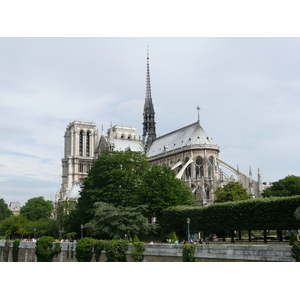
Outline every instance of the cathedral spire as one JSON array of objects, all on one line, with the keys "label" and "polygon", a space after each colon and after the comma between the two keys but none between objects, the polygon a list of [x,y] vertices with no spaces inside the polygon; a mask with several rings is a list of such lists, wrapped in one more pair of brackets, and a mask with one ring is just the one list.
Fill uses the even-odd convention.
[{"label": "cathedral spire", "polygon": [[154,108],[153,106],[151,92],[150,74],[149,57],[149,48],[147,48],[147,61],[146,82],[146,91],[144,107],[143,118],[143,140],[145,149],[149,148],[154,139],[156,139],[155,116]]}]

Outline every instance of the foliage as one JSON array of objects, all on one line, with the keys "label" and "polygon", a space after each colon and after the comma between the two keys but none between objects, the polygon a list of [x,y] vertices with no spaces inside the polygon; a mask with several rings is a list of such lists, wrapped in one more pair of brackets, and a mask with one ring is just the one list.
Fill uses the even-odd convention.
[{"label": "foliage", "polygon": [[[36,237],[45,236],[49,236],[58,237],[58,230],[57,223],[55,220],[51,219],[47,219],[43,218],[35,221],[30,222],[30,226],[28,227],[30,228],[29,232],[30,236],[34,236],[34,234]],[[35,234],[34,233],[34,228],[35,230]]]},{"label": "foliage", "polygon": [[125,252],[127,251],[128,245],[128,241],[126,240],[121,240],[123,239],[119,240],[115,240],[107,241],[105,244],[105,248],[107,260],[105,261],[110,262],[127,262]]},{"label": "foliage", "polygon": [[61,252],[61,247],[57,244],[56,243],[54,250],[53,248],[53,244],[55,241],[56,240],[52,237],[48,236],[43,236],[36,242],[36,246],[35,253],[37,257],[38,262],[51,262],[54,255],[56,255]]},{"label": "foliage", "polygon": [[297,220],[300,220],[300,206],[295,210],[294,215]]},{"label": "foliage", "polygon": [[177,236],[175,231],[172,231],[170,235],[170,239],[174,242],[174,241],[178,240]]},{"label": "foliage", "polygon": [[297,241],[297,236],[292,232],[290,236],[289,245],[293,246],[291,245],[295,244],[293,243]]},{"label": "foliage", "polygon": [[36,221],[40,219],[49,219],[53,210],[53,206],[52,202],[48,200],[47,201],[41,196],[29,199],[23,207],[21,207],[20,214],[26,218],[31,221]]},{"label": "foliage", "polygon": [[8,206],[5,202],[3,198],[1,198],[0,201],[0,221],[1,221],[13,215],[12,211],[8,208]]},{"label": "foliage", "polygon": [[300,262],[300,242],[296,242],[298,241],[294,242],[294,243],[291,248],[291,254],[293,258],[294,258],[296,262]]},{"label": "foliage", "polygon": [[95,257],[96,262],[98,262],[102,251],[105,250],[105,246],[107,242],[105,241],[100,240],[96,240],[94,245],[94,249]]},{"label": "foliage", "polygon": [[191,205],[194,199],[194,196],[187,185],[179,179],[176,178],[176,172],[166,165],[160,166],[153,164],[150,169],[146,171],[142,179],[141,185],[139,191],[139,198],[140,204],[144,204],[148,206],[148,216],[151,217],[157,216],[161,213],[164,208],[180,205]]},{"label": "foliage", "polygon": [[300,205],[300,196],[295,196],[291,197],[283,197],[268,199],[263,198],[250,200],[215,204],[207,207],[197,207],[181,206],[164,210],[162,215],[158,221],[167,233],[175,230],[177,232],[185,232],[187,228],[186,221],[187,217],[191,218],[190,229],[191,232],[203,231],[209,233],[227,230],[282,230],[300,228],[300,220],[296,220],[294,216],[294,212]]},{"label": "foliage", "polygon": [[238,182],[229,182],[223,187],[218,187],[216,191],[213,193],[217,195],[217,200],[216,198],[215,203],[223,203],[233,201],[247,200],[251,198],[252,197],[247,194],[247,190],[243,188],[242,184]]},{"label": "foliage", "polygon": [[284,197],[289,196],[300,195],[300,177],[292,175],[289,175],[285,177],[285,178],[273,183],[271,187],[265,189],[262,194],[262,197],[266,198],[273,197]]},{"label": "foliage", "polygon": [[195,260],[194,253],[195,255],[195,244],[185,244],[183,245],[182,256],[182,261],[185,262],[194,262]]},{"label": "foliage", "polygon": [[132,244],[131,251],[131,255],[133,262],[142,262],[144,258],[143,252],[145,249],[145,244],[142,242],[135,242]]},{"label": "foliage", "polygon": [[133,243],[139,243],[140,242],[138,237],[135,233],[133,239]]},{"label": "foliage", "polygon": [[77,204],[75,200],[69,200],[63,203],[59,203],[56,207],[55,211],[57,224],[60,230],[62,230],[62,229],[66,232],[72,232],[72,226],[76,212],[76,206]]},{"label": "foliage", "polygon": [[94,216],[94,203],[100,201],[115,205],[120,205],[124,207],[136,206],[137,194],[142,176],[149,167],[149,164],[146,160],[143,154],[136,152],[122,152],[103,150],[99,157],[94,163],[88,175],[83,181],[83,185],[78,202],[78,212],[81,218],[81,222],[84,224],[88,223]]},{"label": "foliage", "polygon": [[89,235],[95,236],[101,234],[105,234],[109,235],[112,239],[124,239],[126,235],[127,238],[131,237],[135,234],[147,234],[151,232],[154,232],[156,228],[154,224],[148,224],[143,214],[146,208],[144,206],[132,207],[116,207],[110,204],[103,202],[96,202],[95,205],[95,212],[94,216],[89,223],[88,223],[83,227],[87,228]]},{"label": "foliage", "polygon": [[95,239],[88,237],[86,237],[81,239],[77,242],[76,249],[76,254],[75,256],[79,263],[80,262],[90,262],[92,258],[92,250],[96,241]]},{"label": "foliage", "polygon": [[30,223],[24,216],[18,215],[20,216],[12,216],[5,219],[0,223],[0,234],[3,235],[14,237],[21,237],[21,238],[30,231]]},{"label": "foliage", "polygon": [[13,262],[18,262],[18,258],[19,248],[20,240],[18,239],[14,241],[13,244],[12,254],[13,256]]}]

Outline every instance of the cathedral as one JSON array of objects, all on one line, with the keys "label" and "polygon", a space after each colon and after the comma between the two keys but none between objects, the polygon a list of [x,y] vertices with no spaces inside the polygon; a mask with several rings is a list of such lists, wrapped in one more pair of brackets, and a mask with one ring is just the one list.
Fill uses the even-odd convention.
[{"label": "cathedral", "polygon": [[64,137],[64,156],[62,160],[62,182],[60,190],[56,194],[56,204],[78,198],[81,187],[81,180],[88,175],[88,171],[103,149],[109,149],[115,151],[138,151],[146,154],[148,160],[151,164],[168,165],[176,172],[176,177],[187,183],[196,197],[197,203],[204,206],[212,204],[215,199],[214,191],[231,181],[239,181],[252,197],[260,197],[262,190],[262,184],[259,169],[257,181],[253,180],[251,168],[248,176],[240,172],[238,167],[234,168],[219,158],[220,148],[207,134],[200,124],[199,112],[200,108],[198,106],[198,120],[190,125],[175,130],[160,137],[156,137],[156,127],[154,106],[152,100],[151,92],[149,58],[149,53],[147,57],[146,82],[146,91],[143,115],[143,134],[141,140],[135,127],[111,124],[105,135],[102,125],[101,135],[93,122],[74,121],[69,123],[66,129]]}]

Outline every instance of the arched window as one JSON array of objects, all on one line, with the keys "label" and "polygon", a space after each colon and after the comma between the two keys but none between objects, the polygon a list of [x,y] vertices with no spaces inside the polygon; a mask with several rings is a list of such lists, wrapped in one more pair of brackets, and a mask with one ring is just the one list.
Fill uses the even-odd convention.
[{"label": "arched window", "polygon": [[83,132],[81,129],[79,136],[79,156],[83,156]]},{"label": "arched window", "polygon": [[90,156],[90,134],[91,136],[90,131],[88,131],[86,137],[86,156],[90,157],[88,156]]},{"label": "arched window", "polygon": [[202,178],[204,175],[204,169],[203,165],[204,161],[202,157],[198,156],[196,160],[196,178]]}]

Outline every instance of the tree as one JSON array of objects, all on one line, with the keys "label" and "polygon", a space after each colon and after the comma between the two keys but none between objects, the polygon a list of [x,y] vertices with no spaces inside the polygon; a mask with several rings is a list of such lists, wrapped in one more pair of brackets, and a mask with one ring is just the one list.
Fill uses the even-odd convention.
[{"label": "tree", "polygon": [[52,202],[48,200],[47,201],[42,196],[29,199],[26,203],[21,209],[19,214],[25,217],[29,220],[31,221],[35,221],[44,218],[49,219],[53,210],[53,206]]},{"label": "tree", "polygon": [[143,214],[146,208],[144,206],[132,207],[116,207],[111,204],[103,202],[98,202],[94,204],[95,206],[95,210],[94,217],[84,226],[88,231],[90,235],[94,236],[104,234],[110,235],[109,236],[114,239],[124,239],[126,235],[127,238],[132,237],[136,234],[147,234],[155,231],[156,228],[154,224],[148,224]]},{"label": "tree", "polygon": [[187,185],[179,179],[175,178],[176,174],[170,167],[165,165],[161,166],[156,165],[152,165],[151,168],[146,171],[142,179],[142,182],[139,191],[139,203],[143,204],[148,206],[148,216],[151,217],[157,216],[161,213],[163,209],[174,206],[183,205],[191,205],[193,201],[194,196]]},{"label": "tree", "polygon": [[237,182],[228,182],[224,187],[220,187],[213,193],[217,195],[217,199],[213,202],[216,203],[223,203],[231,201],[234,201],[247,200],[251,198],[251,196],[247,194],[246,189],[244,189],[241,183]]},{"label": "tree", "polygon": [[80,216],[82,225],[91,220],[94,215],[94,203],[99,201],[109,203],[113,205],[127,207],[137,205],[137,194],[141,181],[141,177],[149,167],[149,164],[146,160],[144,155],[138,152],[120,152],[105,150],[101,152],[99,158],[94,163],[88,175],[83,181],[83,185],[78,202],[78,212]]},{"label": "tree", "polygon": [[22,237],[30,231],[30,223],[24,216],[18,215],[20,216],[12,216],[7,218],[0,223],[0,234],[5,235],[8,237],[10,236],[15,237]]},{"label": "tree", "polygon": [[56,206],[55,211],[56,217],[56,221],[60,231],[67,232],[71,232],[70,229],[72,226],[74,220],[76,209],[77,204],[75,200],[69,200],[63,203],[60,203]]},{"label": "tree", "polygon": [[35,235],[36,237],[47,236],[58,237],[58,226],[56,221],[52,219],[38,219],[40,220],[30,222],[30,235],[33,236]]},{"label": "tree", "polygon": [[8,217],[9,217],[13,215],[11,210],[9,209],[7,204],[5,202],[3,198],[1,198],[0,201],[0,221],[6,219]]},{"label": "tree", "polygon": [[280,197],[299,195],[300,195],[300,177],[292,175],[289,175],[285,177],[285,178],[273,183],[271,187],[265,189],[262,194],[262,197],[266,198],[279,196]]}]

